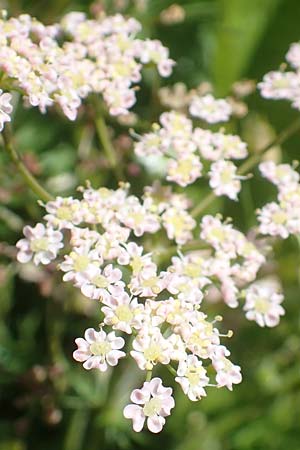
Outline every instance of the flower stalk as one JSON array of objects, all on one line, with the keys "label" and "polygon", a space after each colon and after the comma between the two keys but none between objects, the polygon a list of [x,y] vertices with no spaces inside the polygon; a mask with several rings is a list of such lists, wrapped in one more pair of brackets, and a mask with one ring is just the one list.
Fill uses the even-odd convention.
[{"label": "flower stalk", "polygon": [[20,156],[15,148],[13,144],[13,140],[10,126],[7,123],[4,128],[2,133],[3,141],[3,147],[6,152],[15,165],[18,171],[27,185],[36,195],[41,201],[47,202],[54,199],[40,184],[27,168],[22,161]]}]

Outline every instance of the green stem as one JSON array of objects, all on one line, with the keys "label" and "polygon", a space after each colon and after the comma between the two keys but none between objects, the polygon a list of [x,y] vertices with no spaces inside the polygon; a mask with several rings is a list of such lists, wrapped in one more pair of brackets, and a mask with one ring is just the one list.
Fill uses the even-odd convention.
[{"label": "green stem", "polygon": [[12,140],[12,135],[10,127],[8,124],[6,124],[2,133],[3,140],[4,144],[4,148],[7,153],[16,166],[17,170],[22,176],[25,182],[28,186],[37,196],[40,200],[47,202],[54,199],[39,183],[26,167],[22,161],[20,156],[14,147]]},{"label": "green stem", "polygon": [[148,370],[147,372],[146,379],[147,382],[151,380],[152,376],[152,370]]},{"label": "green stem", "polygon": [[[293,123],[284,130],[272,141],[254,154],[239,167],[238,172],[237,170],[238,175],[244,175],[258,163],[259,163],[265,153],[272,148],[283,143],[296,132],[300,129],[300,118],[298,117]],[[211,192],[193,209],[191,213],[192,217],[196,218],[213,202],[216,197],[213,192]]]},{"label": "green stem", "polygon": [[184,253],[184,252],[196,250],[200,250],[207,249],[208,247],[206,243],[204,241],[200,240],[193,240],[182,246],[173,246],[160,252],[155,253],[155,251],[153,252],[155,257],[157,254],[157,260],[159,264],[163,262],[167,259],[176,254],[178,250],[179,250]]},{"label": "green stem", "polygon": [[177,373],[175,369],[169,364],[168,363],[167,368],[172,375],[177,376]]},{"label": "green stem", "polygon": [[112,144],[110,138],[106,124],[104,119],[101,115],[97,115],[99,116],[95,120],[96,129],[100,142],[102,143],[103,149],[109,162],[111,167],[115,173],[116,177],[120,180],[123,180],[124,178],[121,167],[119,163],[115,149]]}]

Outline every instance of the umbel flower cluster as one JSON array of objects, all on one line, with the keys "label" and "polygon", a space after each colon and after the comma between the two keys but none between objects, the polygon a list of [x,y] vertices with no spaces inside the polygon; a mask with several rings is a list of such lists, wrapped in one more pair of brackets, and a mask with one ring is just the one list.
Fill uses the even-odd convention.
[{"label": "umbel flower cluster", "polygon": [[[199,212],[183,189],[201,177],[206,178],[214,196],[223,195],[237,201],[244,177],[239,161],[248,157],[247,145],[236,135],[208,129],[208,124],[228,121],[232,113],[231,104],[225,99],[215,99],[211,94],[201,95],[194,93],[186,104],[191,117],[176,111],[164,112],[148,134],[136,135],[135,156],[143,163],[154,157],[164,160],[166,181],[175,183],[174,187],[156,182],[144,188],[142,195],[132,195],[130,183],[120,182],[118,189],[79,187],[80,198],[58,197],[43,204],[46,212],[43,222],[24,228],[24,238],[17,243],[19,263],[55,264],[63,274],[63,280],[81,291],[82,295],[99,306],[99,329],[89,328],[76,341],[77,348],[73,354],[75,360],[81,362],[86,370],[96,369],[102,372],[120,364],[125,357],[133,358],[137,368],[145,373],[145,383],[130,394],[131,403],[124,407],[124,416],[132,421],[134,430],[140,432],[145,423],[151,432],[160,433],[175,404],[171,387],[164,387],[161,377],[152,375],[160,365],[165,366],[191,402],[206,396],[207,387],[225,387],[230,390],[241,381],[241,368],[231,361],[229,350],[221,339],[231,337],[232,331],[222,334],[217,325],[222,321],[221,315],[211,318],[205,313],[205,305],[220,298],[231,308],[242,307],[246,317],[260,326],[275,327],[284,313],[282,305],[283,297],[277,284],[261,277],[259,272],[265,262],[269,247],[266,243],[266,236],[285,238],[300,231],[300,198],[299,175],[292,166],[265,161],[259,165],[261,174],[278,187],[278,201],[267,204],[258,213],[258,227],[247,236],[235,228],[231,220],[220,215],[204,215],[198,219]],[[135,38],[141,26],[133,19],[126,19],[119,15],[90,21],[81,13],[70,13],[58,24],[47,27],[26,15],[16,19],[2,20],[0,30],[2,42],[0,63],[8,89],[19,88],[27,102],[44,112],[51,105],[58,104],[69,119],[74,120],[82,99],[92,92],[101,93],[110,113],[114,115],[125,114],[135,101],[133,84],[140,81],[142,64],[155,63],[161,76],[169,75],[174,63],[160,42]],[[9,122],[11,109],[9,93],[0,95],[0,123]],[[289,60],[296,68],[297,50]],[[202,128],[193,124],[193,117],[201,120]]]},{"label": "umbel flower cluster", "polygon": [[[148,373],[149,377],[141,389],[134,390],[131,396],[132,405],[125,407],[124,416],[132,419],[134,431],[140,431],[146,419],[148,428],[155,433],[160,431],[174,404],[170,388],[163,388],[161,378],[151,378],[152,370],[159,364],[166,365],[191,401],[196,401],[205,396],[207,386],[226,387],[231,390],[233,385],[241,381],[240,367],[231,362],[229,350],[221,343],[222,335],[216,325],[220,317],[210,320],[202,310],[202,302],[217,288],[228,306],[235,308],[243,298],[247,318],[256,321],[259,325],[275,326],[284,312],[281,306],[282,295],[272,290],[270,284],[254,281],[258,271],[265,260],[264,254],[244,235],[221,217],[207,215],[202,218],[199,229],[189,211],[190,201],[182,194],[173,193],[170,188],[156,185],[147,187],[141,200],[129,193],[129,184],[121,184],[118,190],[84,188],[81,199],[59,197],[45,204],[45,222],[23,228],[25,237],[17,243],[19,262],[26,263],[32,259],[35,264],[48,264],[56,259],[65,282],[71,282],[87,298],[98,302],[102,320],[99,331],[90,328],[85,331],[84,336],[76,339],[77,349],[73,356],[88,370],[94,368],[105,371],[127,355],[134,359],[139,369]],[[158,248],[149,253],[137,242],[145,233],[158,234],[162,240],[176,241],[175,251],[170,263],[161,271],[159,262],[164,258],[164,251]],[[202,250],[186,250],[187,244],[199,246]],[[192,229],[197,238],[193,240]],[[125,339],[132,334],[134,339]]]},{"label": "umbel flower cluster", "polygon": [[[84,13],[72,12],[63,17],[60,23],[46,26],[28,15],[23,14],[17,18],[4,19],[0,20],[0,55],[1,85],[8,90],[16,90],[22,94],[25,102],[32,106],[38,106],[41,112],[45,113],[47,108],[57,104],[70,120],[75,120],[82,100],[92,93],[101,94],[111,115],[126,114],[136,101],[133,85],[141,80],[141,72],[143,65],[150,64],[157,66],[160,76],[170,76],[174,62],[170,59],[168,50],[157,40],[142,40],[135,37],[141,29],[140,23],[133,18],[127,19],[120,15],[89,21]],[[5,104],[5,97],[0,98],[0,123],[7,120],[1,113]]]}]

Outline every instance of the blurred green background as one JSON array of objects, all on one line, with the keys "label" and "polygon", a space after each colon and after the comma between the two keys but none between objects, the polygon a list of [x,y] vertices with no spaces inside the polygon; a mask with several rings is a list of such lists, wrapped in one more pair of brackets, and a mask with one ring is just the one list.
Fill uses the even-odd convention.
[{"label": "blurred green background", "polygon": [[[299,245],[293,238],[275,245],[276,263],[269,264],[267,272],[280,276],[284,287],[286,315],[277,329],[262,329],[245,319],[242,312],[229,310],[219,305],[211,307],[210,313],[224,314],[224,329],[231,328],[236,332],[228,345],[232,351],[232,359],[242,367],[244,381],[231,393],[224,389],[208,389],[208,397],[195,404],[191,403],[176,387],[176,407],[161,435],[154,436],[147,432],[136,434],[131,431],[131,423],[122,417],[122,408],[132,387],[140,383],[140,375],[134,367],[126,371],[126,362],[112,374],[87,373],[72,358],[75,337],[80,336],[85,328],[97,325],[97,311],[72,288],[64,285],[53,266],[44,270],[16,264],[14,244],[20,237],[23,225],[40,220],[43,211],[23,183],[2,151],[0,161],[0,450],[112,450],[117,449],[214,450],[300,450],[300,352]],[[300,39],[300,0],[190,0],[177,2],[185,10],[185,20],[179,24],[161,24],[160,14],[174,2],[163,0],[119,0],[94,3],[86,0],[7,0],[0,3],[12,16],[27,12],[48,23],[58,20],[65,13],[73,10],[94,11],[102,7],[110,14],[119,11],[136,17],[144,26],[144,36],[160,39],[170,50],[171,55],[178,63],[171,78],[161,82],[152,70],[145,71],[142,91],[138,95],[136,110],[147,126],[148,120],[156,120],[161,108],[157,101],[158,87],[181,81],[191,88],[204,81],[211,81],[217,95],[229,95],[233,81],[244,79],[260,80],[265,72],[279,67],[290,44]],[[20,106],[16,112],[13,124],[17,146],[30,170],[55,194],[74,195],[75,187],[89,178],[95,186],[117,184],[110,173],[86,106],[76,123],[71,123],[52,111],[43,117],[35,110],[25,110]],[[232,124],[232,131],[241,133],[252,149],[263,146],[299,114],[283,102],[264,101],[255,92],[247,99],[251,113]],[[252,181],[244,188],[240,205],[219,201],[211,209],[231,216],[244,231],[254,224],[254,209],[271,199],[275,191],[263,181]],[[299,158],[300,133],[272,152],[275,160],[289,162]],[[116,145],[130,169],[135,164],[125,129],[111,122]],[[132,182],[136,191],[152,178],[142,171]],[[201,185],[190,190],[193,198],[201,198],[204,189]]]}]

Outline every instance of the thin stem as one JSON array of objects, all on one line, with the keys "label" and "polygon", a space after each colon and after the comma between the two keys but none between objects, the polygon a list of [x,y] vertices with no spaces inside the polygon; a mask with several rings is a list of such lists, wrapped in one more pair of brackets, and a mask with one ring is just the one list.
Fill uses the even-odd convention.
[{"label": "thin stem", "polygon": [[117,155],[115,149],[112,144],[105,121],[102,115],[98,115],[95,121],[96,128],[99,139],[101,141],[104,151],[112,169],[114,170],[116,177],[120,180],[124,179],[121,167],[118,161]]},{"label": "thin stem", "polygon": [[[161,263],[172,256],[176,254],[179,250],[184,253],[184,252],[196,250],[200,250],[207,249],[207,245],[204,241],[200,240],[193,240],[182,246],[173,246],[163,250],[163,252],[159,253],[157,253],[158,259],[157,257],[158,263]],[[154,254],[156,257],[156,255],[154,250]]]},{"label": "thin stem", "polygon": [[152,370],[148,370],[147,372],[146,379],[147,382],[151,380],[152,376]]},{"label": "thin stem", "polygon": [[[275,146],[279,145],[283,143],[300,129],[300,118],[297,118],[293,123],[284,130],[272,141],[254,154],[239,167],[238,172],[237,170],[238,175],[242,175],[246,173],[256,165],[261,159],[264,154],[269,150]],[[211,192],[192,210],[191,215],[195,218],[201,214],[214,200],[216,198],[215,193]]]},{"label": "thin stem", "polygon": [[8,124],[6,124],[2,133],[4,148],[7,153],[16,166],[17,169],[22,176],[25,182],[30,189],[36,194],[38,198],[46,202],[53,200],[53,197],[43,188],[32,174],[31,174],[22,161],[20,156],[14,147],[12,140],[12,135],[10,127]]},{"label": "thin stem", "polygon": [[169,364],[168,363],[167,368],[172,375],[177,376],[177,373],[175,369]]}]

